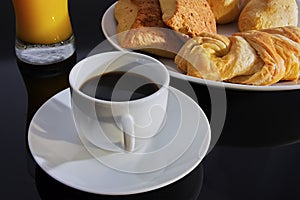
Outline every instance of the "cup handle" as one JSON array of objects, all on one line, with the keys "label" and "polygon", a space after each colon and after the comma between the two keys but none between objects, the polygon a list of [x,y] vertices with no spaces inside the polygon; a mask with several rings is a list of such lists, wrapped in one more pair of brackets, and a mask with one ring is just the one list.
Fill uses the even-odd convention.
[{"label": "cup handle", "polygon": [[122,128],[123,134],[123,146],[126,151],[130,152],[134,151],[135,147],[135,139],[134,134],[135,136],[134,127],[134,119],[129,115],[128,115],[121,116],[120,121],[120,123]]}]

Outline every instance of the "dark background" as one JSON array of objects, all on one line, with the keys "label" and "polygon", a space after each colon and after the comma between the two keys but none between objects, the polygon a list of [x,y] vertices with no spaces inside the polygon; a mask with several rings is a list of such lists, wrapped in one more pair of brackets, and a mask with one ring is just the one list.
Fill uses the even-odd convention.
[{"label": "dark background", "polygon": [[[300,199],[300,145],[298,141],[300,133],[298,129],[299,123],[299,91],[269,92],[264,93],[236,91],[227,90],[227,117],[223,132],[217,144],[197,168],[184,178],[166,187],[146,193],[126,196],[107,196],[91,194],[76,190],[60,183],[50,177],[39,168],[32,159],[27,147],[27,125],[35,111],[50,97],[68,86],[67,77],[69,69],[78,61],[82,59],[99,43],[105,39],[101,31],[100,23],[103,12],[115,1],[109,0],[69,0],[70,13],[77,46],[77,54],[63,64],[62,70],[52,71],[46,73],[37,69],[33,69],[17,61],[14,54],[15,26],[13,6],[11,0],[3,0],[0,5],[0,53],[0,120],[1,130],[0,199],[7,199],[111,199],[174,199],[187,200],[191,199],[228,200],[269,199],[276,200]],[[204,100],[209,97],[204,86],[193,85],[199,97],[201,105],[209,117],[210,115],[209,100]]]}]

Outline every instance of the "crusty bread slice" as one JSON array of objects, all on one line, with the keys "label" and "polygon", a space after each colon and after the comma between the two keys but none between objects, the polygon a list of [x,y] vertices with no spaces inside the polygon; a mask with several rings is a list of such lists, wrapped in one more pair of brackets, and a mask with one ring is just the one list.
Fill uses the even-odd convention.
[{"label": "crusty bread slice", "polygon": [[116,5],[114,13],[117,21],[118,25],[117,31],[118,35],[117,37],[121,47],[135,50],[139,50],[164,57],[170,58],[174,58],[178,51],[181,47],[183,45],[183,41],[178,37],[176,33],[167,27],[162,20],[162,15],[160,5],[158,0],[119,0]]},{"label": "crusty bread slice", "polygon": [[206,0],[159,0],[162,12],[162,18],[166,25],[170,26],[174,30],[182,33],[192,37],[196,36],[203,32],[216,33],[217,29],[216,28],[216,23],[215,18],[209,4]]}]

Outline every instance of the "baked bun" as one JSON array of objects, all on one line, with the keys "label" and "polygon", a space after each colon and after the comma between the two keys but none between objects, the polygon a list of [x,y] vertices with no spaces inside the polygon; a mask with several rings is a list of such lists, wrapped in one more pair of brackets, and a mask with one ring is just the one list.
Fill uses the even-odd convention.
[{"label": "baked bun", "polygon": [[206,0],[159,0],[161,6],[162,14],[162,18],[165,24],[174,30],[192,37],[196,36],[202,32],[216,33],[216,22],[214,16],[210,7]]},{"label": "baked bun", "polygon": [[162,15],[160,7],[159,0],[119,0],[116,5],[114,12],[115,18],[118,24],[117,27],[117,38],[121,47],[134,50],[139,50],[164,57],[170,58],[174,58],[174,57],[184,42],[178,38],[174,31],[170,30],[164,23],[162,19]]},{"label": "baked bun", "polygon": [[291,25],[296,27],[298,23],[298,8],[297,4],[295,0],[251,0],[244,8],[241,13],[238,20],[238,26],[240,31],[257,30],[269,28],[287,26]]},{"label": "baked bun", "polygon": [[218,24],[224,24],[232,22],[237,20],[239,16],[240,13],[244,7],[250,0],[207,0],[212,10],[216,20],[217,25]]}]

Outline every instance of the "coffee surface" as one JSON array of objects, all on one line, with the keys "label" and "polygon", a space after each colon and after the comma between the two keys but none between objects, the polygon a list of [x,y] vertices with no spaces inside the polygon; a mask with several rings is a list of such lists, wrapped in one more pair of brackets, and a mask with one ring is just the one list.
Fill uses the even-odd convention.
[{"label": "coffee surface", "polygon": [[92,78],[86,81],[80,88],[82,92],[92,97],[103,100],[112,101],[125,101],[141,99],[154,93],[159,89],[158,85],[148,78],[144,76],[129,72],[122,72],[117,71],[113,72],[109,72]]}]

